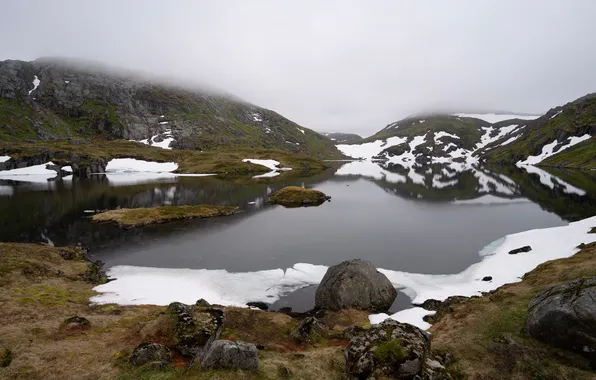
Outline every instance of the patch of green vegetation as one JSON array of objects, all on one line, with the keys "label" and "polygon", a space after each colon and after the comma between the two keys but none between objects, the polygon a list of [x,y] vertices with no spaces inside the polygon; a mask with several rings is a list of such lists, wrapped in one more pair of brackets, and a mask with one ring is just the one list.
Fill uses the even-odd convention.
[{"label": "patch of green vegetation", "polygon": [[549,166],[569,168],[596,169],[596,138],[592,138],[574,146],[559,153],[540,163],[540,166]]},{"label": "patch of green vegetation", "polygon": [[325,194],[319,191],[295,186],[287,186],[273,193],[268,199],[270,203],[279,204],[290,207],[294,207],[308,205],[319,205],[325,202],[327,198]]},{"label": "patch of green vegetation", "polygon": [[37,137],[37,133],[33,127],[33,121],[36,120],[36,113],[35,109],[21,100],[9,100],[11,99],[0,98],[0,140],[4,141],[33,139]]},{"label": "patch of green vegetation", "polygon": [[408,358],[408,353],[401,344],[403,343],[401,339],[393,339],[379,344],[374,352],[374,355],[377,360],[381,362],[402,362]]},{"label": "patch of green vegetation", "polygon": [[62,307],[72,302],[77,303],[87,302],[90,297],[94,295],[94,292],[90,290],[83,292],[72,292],[68,289],[61,286],[41,285],[34,285],[24,288],[13,288],[13,297],[19,302],[23,304],[36,305],[40,305],[50,307]]},{"label": "patch of green vegetation", "polygon": [[93,215],[91,219],[95,222],[113,222],[124,228],[128,228],[158,223],[163,223],[176,220],[198,218],[207,218],[230,215],[238,211],[237,207],[224,206],[202,205],[185,205],[183,206],[164,206],[148,208],[125,209],[127,208],[106,211],[98,214]]}]

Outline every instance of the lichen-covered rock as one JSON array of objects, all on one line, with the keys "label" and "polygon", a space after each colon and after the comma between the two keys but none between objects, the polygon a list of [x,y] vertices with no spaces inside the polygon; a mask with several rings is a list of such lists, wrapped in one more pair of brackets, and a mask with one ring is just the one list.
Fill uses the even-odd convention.
[{"label": "lichen-covered rock", "polygon": [[131,356],[130,363],[136,366],[147,366],[156,369],[165,367],[173,363],[172,353],[169,348],[160,344],[145,342],[136,347]]},{"label": "lichen-covered rock", "polygon": [[210,345],[202,356],[200,363],[202,368],[207,369],[235,369],[252,370],[257,371],[259,367],[258,354],[256,345],[240,341],[216,340]]},{"label": "lichen-covered rock", "polygon": [[385,377],[403,379],[423,378],[427,356],[430,350],[430,340],[426,333],[414,326],[389,319],[379,324],[373,326],[365,332],[352,337],[345,351],[347,379],[375,379]]},{"label": "lichen-covered rock", "polygon": [[306,317],[297,323],[296,327],[290,331],[290,336],[296,341],[302,343],[315,343],[323,337],[328,334],[328,329],[323,325],[314,317]]},{"label": "lichen-covered rock", "polygon": [[4,368],[9,366],[12,363],[13,357],[12,351],[8,349],[4,348],[0,349],[0,368]]},{"label": "lichen-covered rock", "polygon": [[167,307],[166,316],[174,326],[174,337],[175,345],[182,355],[192,357],[199,355],[207,345],[219,338],[224,326],[225,316],[223,311],[216,309],[200,310],[195,306],[174,302]]},{"label": "lichen-covered rock", "polygon": [[84,281],[93,284],[103,284],[109,281],[107,275],[103,269],[104,263],[98,259],[97,261],[88,263],[88,269],[81,275]]},{"label": "lichen-covered rock", "polygon": [[330,199],[330,198],[320,191],[294,186],[287,186],[275,192],[269,197],[268,201],[273,204],[279,204],[288,207],[310,206],[319,205]]},{"label": "lichen-covered rock", "polygon": [[596,277],[573,280],[544,290],[529,303],[525,329],[529,335],[548,344],[577,352],[596,360]]},{"label": "lichen-covered rock", "polygon": [[389,309],[397,296],[397,292],[385,275],[377,271],[373,264],[368,261],[357,259],[343,262],[329,268],[317,289],[315,296],[315,307],[322,309],[337,310],[353,308],[378,312],[385,311]]},{"label": "lichen-covered rock", "polygon": [[60,326],[60,330],[65,331],[70,331],[81,330],[86,329],[91,327],[91,324],[89,320],[83,317],[78,316],[74,316],[69,318],[62,322]]}]

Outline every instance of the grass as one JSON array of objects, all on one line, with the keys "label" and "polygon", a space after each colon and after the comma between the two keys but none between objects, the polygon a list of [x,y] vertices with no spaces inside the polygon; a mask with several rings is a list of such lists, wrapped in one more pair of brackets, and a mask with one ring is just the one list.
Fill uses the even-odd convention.
[{"label": "grass", "polygon": [[122,140],[108,141],[101,139],[93,139],[81,144],[66,140],[23,142],[17,143],[5,141],[0,141],[0,152],[4,152],[15,159],[25,159],[38,156],[46,157],[49,151],[54,162],[64,165],[71,165],[73,155],[79,156],[80,160],[79,165],[89,164],[93,160],[101,159],[106,162],[114,158],[132,158],[160,162],[176,162],[179,166],[176,172],[181,173],[216,174],[223,176],[243,176],[259,174],[269,171],[266,167],[241,161],[246,158],[267,159],[273,159],[279,161],[283,167],[288,167],[294,170],[282,173],[281,177],[287,177],[313,175],[328,169],[328,165],[321,161],[312,157],[273,149],[253,148],[220,149],[216,151],[209,151],[201,152],[193,150],[167,150],[138,143]]},{"label": "grass", "polygon": [[542,162],[541,161],[541,166],[547,166],[571,168],[592,169],[596,169],[596,138],[592,138],[560,153]]},{"label": "grass", "polygon": [[237,207],[225,206],[201,205],[186,205],[182,206],[163,206],[147,208],[123,209],[110,210],[93,215],[91,218],[94,222],[113,222],[124,228],[140,227],[151,224],[162,223],[177,220],[199,218],[209,218],[221,216],[228,216],[238,211]]},{"label": "grass", "polygon": [[374,351],[374,355],[376,359],[382,362],[395,361],[399,362],[403,362],[408,356],[408,352],[403,348],[401,339],[394,339],[382,343],[378,345],[376,350]]},{"label": "grass", "polygon": [[290,207],[293,207],[305,205],[320,205],[326,201],[326,195],[320,191],[294,186],[287,186],[273,193],[269,198],[269,203],[279,204]]},{"label": "grass", "polygon": [[524,276],[523,281],[503,286],[493,293],[484,297],[467,299],[452,306],[452,311],[447,313],[436,322],[431,329],[433,350],[452,353],[456,361],[455,368],[467,378],[474,379],[527,379],[540,378],[544,380],[571,380],[594,379],[594,374],[587,359],[575,354],[554,348],[529,337],[523,332],[528,304],[532,298],[545,288],[576,278],[596,275],[596,242],[586,246],[575,255],[569,258],[546,262]]}]

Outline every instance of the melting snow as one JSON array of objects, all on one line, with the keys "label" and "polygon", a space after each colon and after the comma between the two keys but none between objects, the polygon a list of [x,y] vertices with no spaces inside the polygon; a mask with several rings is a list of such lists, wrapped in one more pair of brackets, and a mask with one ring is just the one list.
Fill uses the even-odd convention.
[{"label": "melting snow", "polygon": [[554,115],[549,118],[549,119],[553,119],[559,115],[564,111],[562,110],[559,111],[554,114]]},{"label": "melting snow", "polygon": [[253,164],[260,165],[264,166],[271,170],[280,170],[277,166],[281,163],[279,161],[273,160],[252,159],[243,159],[242,162],[248,162]]},{"label": "melting snow", "polygon": [[510,138],[504,142],[500,144],[500,146],[504,146],[509,144],[513,142],[519,138],[520,136],[521,138],[521,134],[518,135]]},{"label": "melting snow", "polygon": [[7,161],[11,159],[11,157],[9,156],[0,156],[0,163],[6,162]]},{"label": "melting snow", "polygon": [[7,170],[0,171],[0,177],[22,176],[25,175],[50,175],[50,178],[56,177],[58,173],[54,170],[48,169],[45,167],[48,165],[54,165],[52,161],[46,163],[22,168]]},{"label": "melting snow", "polygon": [[252,112],[253,120],[257,122],[261,122],[263,120],[261,115],[258,113],[253,113]]},{"label": "melting snow", "polygon": [[521,160],[517,162],[516,166],[525,165],[534,165],[541,162],[546,159],[567,149],[575,145],[587,140],[592,137],[588,134],[578,137],[574,136],[569,138],[567,144],[562,146],[555,152],[552,151],[559,143],[556,139],[552,142],[543,146],[540,154],[536,156],[530,156],[526,158],[526,160],[521,161]]},{"label": "melting snow", "polygon": [[160,125],[165,125],[169,123],[168,121],[162,121],[164,122],[159,122]]},{"label": "melting snow", "polygon": [[488,122],[492,124],[497,123],[501,121],[513,119],[533,120],[538,118],[543,115],[526,115],[504,114],[498,114],[490,113],[488,114],[454,114],[454,116],[463,117],[467,117],[480,119]]},{"label": "melting snow", "polygon": [[67,84],[71,82],[67,80],[65,80],[65,81],[63,82]]},{"label": "melting snow", "polygon": [[[171,128],[162,133],[157,135],[152,136],[151,138],[137,141],[144,144],[170,150],[172,149],[170,146],[173,141],[175,140],[172,135]],[[164,135],[165,138],[161,142],[156,142],[155,139],[159,137],[160,135]],[[163,124],[163,123],[167,124],[169,122],[161,122],[158,124]]]},{"label": "melting snow", "polygon": [[106,173],[117,173],[140,172],[150,172],[154,173],[173,172],[178,168],[178,164],[171,162],[161,163],[149,161],[139,160],[132,158],[118,158],[110,160],[106,167]]},{"label": "melting snow", "polygon": [[297,128],[302,134],[305,134],[305,131],[303,129]]},{"label": "melting snow", "polygon": [[355,158],[359,158],[370,159],[375,156],[376,156],[384,150],[392,146],[400,145],[407,141],[407,137],[389,137],[386,141],[382,140],[378,140],[371,142],[360,144],[348,145],[350,144],[341,144],[336,146],[344,155]]},{"label": "melting snow", "polygon": [[[460,137],[456,135],[452,134],[442,131],[441,131],[434,134],[434,138],[435,144],[440,144],[444,143],[440,140],[442,137],[450,137],[456,139],[460,139]],[[454,143],[449,143],[452,144]]]},{"label": "melting snow", "polygon": [[38,75],[34,75],[34,79],[32,83],[33,83],[34,88],[28,92],[28,95],[32,95],[30,94],[37,89],[40,83],[40,81],[37,76]]}]

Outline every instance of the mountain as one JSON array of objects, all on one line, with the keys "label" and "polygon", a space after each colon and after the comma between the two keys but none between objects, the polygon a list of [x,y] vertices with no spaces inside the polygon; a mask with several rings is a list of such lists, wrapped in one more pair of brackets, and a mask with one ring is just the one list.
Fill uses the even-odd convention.
[{"label": "mountain", "polygon": [[416,161],[421,162],[472,159],[473,154],[492,142],[505,136],[517,125],[523,122],[522,118],[534,118],[538,116],[520,116],[516,119],[508,119],[513,115],[502,115],[506,120],[500,120],[492,114],[489,118],[493,123],[480,119],[480,115],[470,115],[459,114],[455,115],[431,115],[410,117],[390,124],[374,135],[364,139],[357,144],[339,144],[337,148],[349,157],[385,160],[390,160],[403,163]]},{"label": "mountain", "polygon": [[564,105],[551,109],[542,117],[523,123],[517,128],[498,140],[486,146],[482,151],[483,157],[490,161],[511,164],[515,163],[559,167],[569,167],[596,168],[596,107],[596,94],[590,94]]},{"label": "mountain", "polygon": [[362,137],[356,134],[347,133],[335,132],[329,132],[325,133],[321,133],[327,137],[331,140],[336,142],[337,143],[354,143],[358,142],[362,140]]},{"label": "mountain", "polygon": [[112,140],[116,139],[135,140],[177,149],[210,150],[217,148],[269,148],[321,158],[336,158],[340,156],[332,141],[316,132],[295,123],[274,112],[226,95],[153,81],[127,73],[113,71],[90,64],[60,59],[47,58],[29,62],[11,60],[0,62],[0,141],[88,139]]}]

